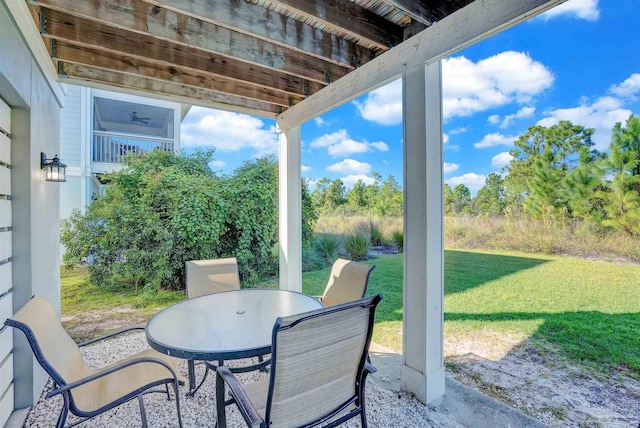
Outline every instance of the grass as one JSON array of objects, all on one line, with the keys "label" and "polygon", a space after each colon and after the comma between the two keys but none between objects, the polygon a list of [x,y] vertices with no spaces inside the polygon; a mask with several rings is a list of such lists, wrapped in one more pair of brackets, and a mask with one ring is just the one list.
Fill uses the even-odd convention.
[{"label": "grass", "polygon": [[[532,342],[551,343],[570,359],[603,370],[618,367],[629,369],[635,376],[640,376],[640,272],[640,266],[553,256],[540,256],[511,252],[491,252],[446,250],[445,255],[445,337],[471,335],[487,331],[531,338]],[[377,312],[374,340],[397,351],[402,351],[402,255],[395,255],[367,261],[377,266],[371,275],[369,294],[382,293],[384,297]],[[330,269],[303,274],[303,291],[313,294],[321,294]]]},{"label": "grass", "polygon": [[130,306],[152,314],[171,304],[184,300],[185,296],[185,291],[172,291],[162,290],[155,294],[149,294],[135,293],[133,289],[125,287],[104,289],[89,284],[86,268],[81,267],[70,269],[66,267],[61,267],[61,310],[64,315],[101,310],[109,310],[115,307]]},{"label": "grass", "polygon": [[[595,261],[556,256],[544,256],[502,251],[446,250],[445,255],[445,337],[460,337],[486,332],[527,337],[542,349],[550,343],[570,359],[606,371],[612,368],[624,368],[636,377],[640,375],[640,265]],[[128,290],[103,290],[86,284],[86,272],[81,269],[71,270],[62,269],[62,315],[78,315],[93,311],[108,310],[120,306],[135,307],[148,317],[158,309],[183,299],[185,293],[164,291],[155,296],[138,295]],[[402,254],[365,261],[377,265],[370,278],[369,294],[381,293],[385,296],[377,311],[374,340],[397,351],[402,351]],[[313,295],[322,294],[331,269],[326,269],[303,273],[303,292]],[[270,281],[263,286],[277,287],[277,281]]]}]

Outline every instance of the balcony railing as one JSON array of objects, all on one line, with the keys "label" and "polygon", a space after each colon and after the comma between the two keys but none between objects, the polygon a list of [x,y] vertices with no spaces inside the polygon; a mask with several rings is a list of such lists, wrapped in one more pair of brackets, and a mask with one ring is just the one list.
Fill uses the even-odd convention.
[{"label": "balcony railing", "polygon": [[174,141],[170,139],[136,136],[98,131],[93,131],[92,162],[102,163],[121,164],[123,156],[129,153],[143,153],[158,149],[168,151],[174,150]]}]

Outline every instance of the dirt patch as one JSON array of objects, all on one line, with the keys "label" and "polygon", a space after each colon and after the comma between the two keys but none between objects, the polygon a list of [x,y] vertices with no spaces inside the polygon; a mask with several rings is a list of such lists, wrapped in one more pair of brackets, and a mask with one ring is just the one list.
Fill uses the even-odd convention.
[{"label": "dirt patch", "polygon": [[483,336],[458,340],[448,339],[445,344],[446,364],[448,371],[458,380],[500,400],[553,427],[637,427],[640,420],[640,382],[621,371],[605,375],[590,368],[570,363],[550,345],[516,338]]},{"label": "dirt patch", "polygon": [[142,311],[129,307],[120,307],[107,310],[96,310],[78,315],[68,316],[63,316],[61,320],[64,327],[71,336],[77,342],[82,342],[100,336],[104,334],[124,328],[137,325],[144,325],[149,317],[145,315]]}]

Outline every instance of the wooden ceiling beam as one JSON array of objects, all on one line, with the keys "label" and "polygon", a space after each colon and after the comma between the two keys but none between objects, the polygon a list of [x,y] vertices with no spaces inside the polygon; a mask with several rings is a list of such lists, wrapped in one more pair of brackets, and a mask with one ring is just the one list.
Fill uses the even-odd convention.
[{"label": "wooden ceiling beam", "polygon": [[263,112],[261,115],[272,116],[284,111],[282,107],[277,105],[233,96],[217,92],[212,90],[146,78],[83,65],[60,62],[59,73],[62,78],[80,82],[92,82],[110,86],[141,91],[165,97],[170,97],[182,100],[191,99],[193,104],[208,105],[218,108],[222,107],[231,110],[242,110]]},{"label": "wooden ceiling beam", "polygon": [[365,44],[369,44],[379,49],[387,50],[403,41],[403,32],[401,27],[390,22],[370,11],[348,0],[269,0],[270,3],[296,13],[307,19],[320,22],[327,28],[346,33]]},{"label": "wooden ceiling beam", "polygon": [[437,19],[432,9],[426,5],[422,0],[384,0],[387,4],[391,5],[409,15],[412,19],[428,26],[432,25]]},{"label": "wooden ceiling beam", "polygon": [[248,1],[225,0],[161,0],[142,0],[148,3],[155,5],[217,25],[293,49],[347,67],[354,67],[365,63],[374,58],[375,54],[372,50],[303,22],[282,15],[274,11]]},{"label": "wooden ceiling beam", "polygon": [[149,35],[155,38],[197,48],[239,60],[321,83],[328,80],[333,81],[347,74],[350,69],[286,48],[188,16],[138,0],[110,0],[88,1],[64,0],[37,0],[37,4],[44,8],[57,10],[71,16],[79,17],[113,26],[116,34],[120,31],[131,31],[144,35]]},{"label": "wooden ceiling beam", "polygon": [[262,86],[252,85],[222,77],[213,76],[174,66],[161,64],[155,62],[111,52],[107,52],[84,47],[75,46],[65,42],[55,42],[52,54],[53,58],[60,61],[105,69],[121,73],[130,74],[153,79],[206,89],[239,97],[261,101],[286,107],[301,101],[304,97],[294,96]]},{"label": "wooden ceiling beam", "polygon": [[154,39],[153,37],[115,29],[106,25],[66,15],[60,12],[49,10],[46,16],[46,36],[56,40],[69,42],[75,45],[94,48],[130,56],[136,59],[144,59],[168,66],[174,66],[257,85],[264,86],[298,96],[305,96],[319,91],[324,85],[262,67],[253,66],[242,62],[163,40]]}]

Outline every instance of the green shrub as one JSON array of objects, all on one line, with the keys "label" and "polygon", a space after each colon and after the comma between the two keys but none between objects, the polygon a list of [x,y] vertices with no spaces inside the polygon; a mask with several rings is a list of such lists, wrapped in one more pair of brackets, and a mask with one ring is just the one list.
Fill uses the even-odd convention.
[{"label": "green shrub", "polygon": [[397,230],[392,232],[391,239],[393,243],[393,244],[397,249],[399,252],[403,252],[403,248],[404,240],[403,231],[401,230]]},{"label": "green shrub", "polygon": [[[61,225],[61,241],[66,247],[64,262],[68,265],[87,263],[91,283],[100,286],[120,286],[129,284],[151,293],[161,288],[184,289],[184,261],[229,256],[237,257],[242,280],[251,282],[278,273],[278,254],[271,251],[277,240],[278,203],[277,186],[277,162],[272,155],[247,162],[228,177],[217,177],[208,166],[214,156],[212,151],[184,155],[163,151],[153,151],[145,154],[125,156],[125,169],[111,174],[104,195],[90,205],[85,215],[77,211]],[[303,215],[303,229],[310,231],[315,217],[312,207],[306,206]]]},{"label": "green shrub", "polygon": [[344,243],[346,252],[352,259],[357,260],[361,260],[366,258],[369,252],[371,246],[370,243],[370,239],[369,235],[361,230],[357,230],[356,232],[350,235],[346,238]]},{"label": "green shrub", "polygon": [[369,220],[369,231],[370,241],[371,245],[376,246],[380,246],[385,245],[385,240],[381,229],[375,221]]},{"label": "green shrub", "polygon": [[338,256],[338,254],[342,247],[342,240],[340,235],[325,233],[315,235],[313,248],[319,257],[327,263],[332,263]]},{"label": "green shrub", "polygon": [[303,248],[302,253],[302,272],[308,272],[322,269],[328,265],[328,261],[319,255],[315,248]]}]

